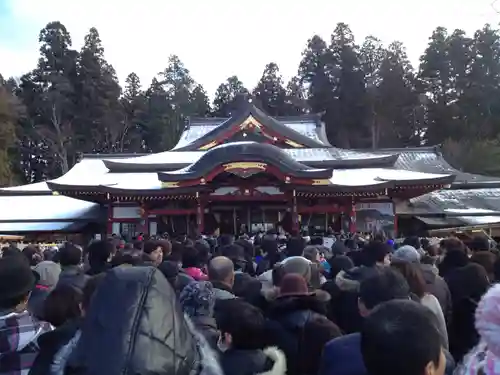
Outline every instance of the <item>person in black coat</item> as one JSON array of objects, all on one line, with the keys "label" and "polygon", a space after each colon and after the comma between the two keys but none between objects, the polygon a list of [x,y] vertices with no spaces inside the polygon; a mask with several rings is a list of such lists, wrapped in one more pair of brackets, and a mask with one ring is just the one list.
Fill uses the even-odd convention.
[{"label": "person in black coat", "polygon": [[73,243],[66,242],[59,252],[59,262],[61,266],[61,272],[58,281],[57,286],[62,285],[68,285],[81,291],[84,287],[90,276],[85,273],[81,265],[82,263],[82,257],[83,253],[81,248]]},{"label": "person in black coat", "polygon": [[109,263],[111,259],[114,254],[115,250],[112,242],[103,240],[99,240],[93,242],[89,245],[87,249],[89,268],[87,271],[87,275],[96,275],[107,271],[110,267]]},{"label": "person in black coat", "polygon": [[451,294],[453,308],[452,313],[451,323],[448,329],[449,343],[450,351],[457,363],[460,362],[464,356],[470,350],[479,342],[479,335],[475,327],[475,312],[478,304],[481,298],[486,292],[490,285],[486,270],[478,264],[471,263],[463,267],[453,269],[448,272],[445,279],[449,287]]},{"label": "person in black coat", "polygon": [[314,292],[310,292],[305,279],[300,274],[286,274],[281,281],[279,295],[269,308],[268,316],[270,319],[267,326],[270,345],[274,345],[281,349],[286,355],[288,367],[287,375],[317,374],[324,345],[333,338],[341,336],[341,332],[337,325],[326,318],[328,296],[326,292],[319,290]]},{"label": "person in black coat", "polygon": [[[241,299],[233,299],[227,301],[228,310],[226,310],[219,326],[221,333],[221,337],[218,344],[220,352],[219,357],[224,374],[239,375],[252,375],[265,372],[276,373],[274,366],[274,362],[266,353],[263,349],[265,344],[266,324],[265,318],[261,311],[256,307]],[[283,358],[284,360],[284,355],[280,353]]]},{"label": "person in black coat", "polygon": [[69,351],[77,342],[84,315],[89,310],[92,297],[103,279],[104,275],[100,274],[90,278],[84,287],[81,305],[81,316],[77,316],[65,322],[54,330],[43,335],[39,338],[38,342],[40,350],[30,370],[29,375],[44,375],[54,373],[58,371],[63,371],[63,367],[60,366],[58,362],[64,363],[64,361],[60,361],[56,358],[64,358],[64,352]]}]

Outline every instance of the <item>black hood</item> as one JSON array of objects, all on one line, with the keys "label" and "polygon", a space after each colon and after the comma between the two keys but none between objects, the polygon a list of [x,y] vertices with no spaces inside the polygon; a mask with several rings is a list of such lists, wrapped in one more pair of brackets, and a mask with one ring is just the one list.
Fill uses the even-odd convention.
[{"label": "black hood", "polygon": [[117,267],[108,272],[95,294],[92,303],[82,327],[82,334],[75,354],[70,360],[70,367],[76,368],[79,374],[106,375],[132,375],[151,374],[180,375],[197,374],[192,370],[199,366],[200,359],[197,341],[184,317],[176,298],[175,292],[161,272],[154,267]]}]

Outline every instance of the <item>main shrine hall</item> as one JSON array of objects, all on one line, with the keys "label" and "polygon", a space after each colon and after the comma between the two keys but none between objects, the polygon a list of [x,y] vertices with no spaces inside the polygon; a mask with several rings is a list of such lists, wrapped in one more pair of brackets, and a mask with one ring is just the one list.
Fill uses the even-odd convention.
[{"label": "main shrine hall", "polygon": [[30,199],[39,206],[43,201],[51,211],[51,229],[31,213],[29,219],[18,217],[19,225],[34,222],[44,230],[76,230],[75,224],[85,225],[92,221],[94,230],[109,234],[114,233],[134,235],[141,233],[157,234],[164,233],[210,234],[217,230],[223,233],[241,233],[280,227],[289,232],[308,228],[320,232],[328,230],[361,231],[383,230],[389,233],[398,231],[394,210],[395,202],[408,200],[433,191],[449,187],[456,175],[417,172],[395,168],[400,153],[363,152],[336,148],[328,142],[323,124],[317,114],[292,117],[270,117],[249,99],[241,102],[237,111],[229,118],[191,118],[174,148],[160,153],[136,155],[86,155],[67,173],[56,179],[20,187],[2,189],[2,195],[12,194],[17,199]]},{"label": "main shrine hall", "polygon": [[162,232],[189,233],[210,233],[218,229],[222,233],[238,233],[280,227],[287,231],[296,231],[305,227],[324,230],[328,228],[353,232],[364,228],[357,228],[356,208],[376,203],[384,203],[393,206],[394,199],[409,199],[444,187],[452,183],[455,177],[447,174],[432,174],[394,169],[398,154],[382,155],[338,149],[329,144],[322,124],[318,116],[311,115],[283,118],[273,118],[262,111],[250,99],[244,101],[237,112],[230,118],[191,119],[177,145],[170,151],[140,156],[102,159],[105,169],[76,175],[69,173],[46,183],[53,194],[94,202],[107,209],[107,233],[138,232],[154,234]]}]

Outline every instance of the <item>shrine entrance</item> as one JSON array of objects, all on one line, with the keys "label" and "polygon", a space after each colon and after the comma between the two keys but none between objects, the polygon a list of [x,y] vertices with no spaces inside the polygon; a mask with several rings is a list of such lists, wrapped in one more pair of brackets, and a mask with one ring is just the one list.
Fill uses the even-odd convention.
[{"label": "shrine entrance", "polygon": [[[265,231],[280,226],[287,227],[291,225],[291,219],[285,220],[290,216],[289,207],[285,204],[281,204],[256,201],[258,202],[238,202],[238,204],[225,204],[218,202],[210,204],[205,211],[205,229],[208,234],[218,228],[221,234],[231,234],[236,235],[246,233],[256,232],[261,230]],[[290,220],[290,225],[286,224]]]}]

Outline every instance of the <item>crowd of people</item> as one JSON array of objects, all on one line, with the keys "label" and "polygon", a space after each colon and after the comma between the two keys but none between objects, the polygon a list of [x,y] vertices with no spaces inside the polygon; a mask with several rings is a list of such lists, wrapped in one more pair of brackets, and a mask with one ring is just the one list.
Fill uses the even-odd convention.
[{"label": "crowd of people", "polygon": [[280,236],[270,231],[253,239],[223,235],[215,237],[146,239],[142,237],[128,243],[116,237],[93,242],[84,248],[72,243],[45,249],[30,245],[21,250],[12,245],[3,247],[0,262],[0,375],[133,375],[286,375],[500,375],[500,285],[500,258],[496,248],[480,237],[466,244],[454,236],[433,244],[416,237],[409,237],[399,244],[379,236],[361,240],[336,238],[331,247],[325,247],[323,237]]}]

